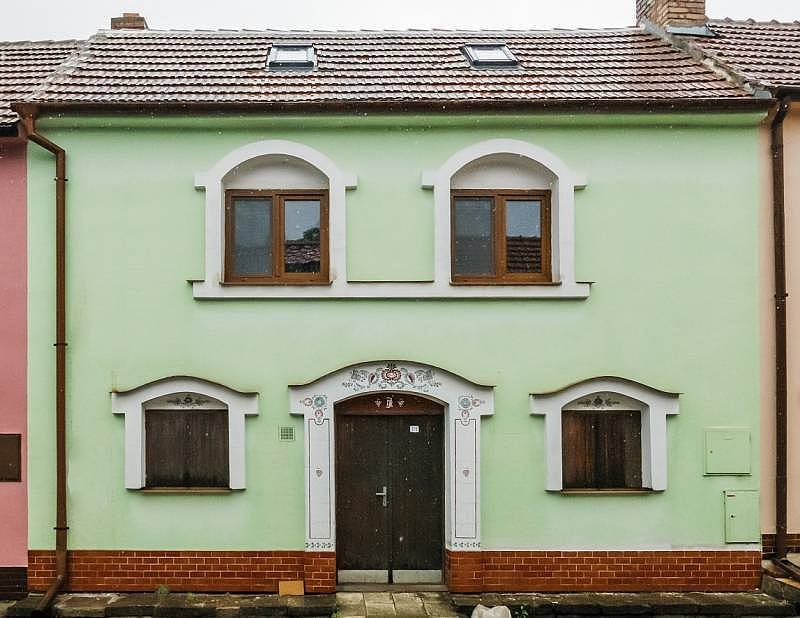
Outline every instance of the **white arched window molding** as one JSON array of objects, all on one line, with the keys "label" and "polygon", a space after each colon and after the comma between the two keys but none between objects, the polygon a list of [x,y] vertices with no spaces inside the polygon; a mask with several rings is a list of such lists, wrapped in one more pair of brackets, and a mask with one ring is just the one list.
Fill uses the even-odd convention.
[{"label": "white arched window molding", "polygon": [[[523,141],[510,139],[494,139],[475,144],[453,154],[439,168],[422,173],[422,189],[433,189],[435,256],[433,281],[404,282],[390,281],[349,281],[346,272],[346,191],[357,186],[356,176],[341,170],[330,158],[309,146],[286,140],[267,140],[245,145],[224,156],[211,169],[195,174],[195,187],[205,190],[205,268],[203,281],[192,281],[194,298],[203,298],[586,298],[589,294],[590,284],[575,282],[574,245],[574,191],[585,187],[586,181],[583,175],[571,169],[554,154],[541,147]],[[330,285],[242,285],[222,283],[224,268],[224,195],[226,177],[241,166],[247,166],[250,174],[260,161],[272,157],[290,157],[320,172],[327,180],[329,200]],[[485,285],[455,286],[450,284],[450,190],[452,177],[471,163],[492,155],[521,157],[547,173],[551,193],[553,284],[539,285]]]},{"label": "white arched window molding", "polygon": [[[343,290],[347,287],[345,239],[346,235],[345,190],[356,188],[356,176],[343,171],[329,158],[317,150],[306,145],[286,140],[264,140],[243,146],[227,154],[210,169],[195,175],[195,188],[205,189],[205,268],[204,281],[192,281],[194,298],[279,298],[332,297],[343,296]],[[329,252],[331,285],[327,286],[313,285],[223,285],[224,259],[224,193],[226,176],[241,166],[271,157],[288,157],[313,168],[327,178],[329,207]],[[311,187],[295,187],[286,186],[278,188],[306,189]]]},{"label": "white arched window molding", "polygon": [[221,402],[228,411],[229,449],[229,488],[242,490],[245,486],[245,415],[258,415],[258,394],[241,392],[213,382],[198,378],[185,376],[176,376],[157,380],[129,390],[112,392],[112,413],[125,415],[125,487],[129,489],[142,489],[145,485],[145,459],[144,410],[155,407],[162,409],[219,409]]},{"label": "white arched window molding", "polygon": [[631,380],[615,377],[595,377],[549,393],[535,394],[530,395],[531,414],[545,416],[546,490],[562,491],[562,410],[594,410],[627,409],[640,411],[642,427],[641,437],[642,447],[642,485],[655,491],[664,491],[667,487],[667,437],[666,416],[679,414],[678,393],[659,390]]},{"label": "white arched window molding", "polygon": [[435,284],[440,290],[449,287],[451,272],[451,191],[453,178],[466,166],[481,159],[494,156],[517,156],[530,161],[534,166],[547,172],[550,178],[551,208],[552,285],[485,285],[456,286],[450,296],[503,297],[587,298],[589,294],[590,284],[575,281],[575,251],[574,194],[576,190],[585,188],[587,181],[584,175],[570,168],[556,155],[540,146],[516,139],[492,139],[471,145],[455,153],[438,169],[424,172],[422,176],[422,186],[434,191],[435,223]]},{"label": "white arched window molding", "polygon": [[358,364],[337,370],[307,384],[290,387],[290,414],[303,416],[305,428],[306,548],[312,551],[335,551],[336,540],[334,410],[336,403],[357,395],[392,392],[408,392],[434,400],[444,405],[445,509],[445,543],[447,548],[456,551],[474,551],[480,549],[480,439],[481,417],[493,414],[493,387],[477,384],[455,374],[433,366],[399,360]]}]

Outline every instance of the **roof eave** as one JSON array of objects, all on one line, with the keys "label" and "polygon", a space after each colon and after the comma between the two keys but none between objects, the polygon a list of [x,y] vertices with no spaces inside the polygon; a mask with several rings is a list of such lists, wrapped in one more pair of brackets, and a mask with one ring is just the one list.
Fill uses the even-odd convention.
[{"label": "roof eave", "polygon": [[417,112],[440,113],[465,112],[523,112],[552,111],[575,112],[700,112],[704,111],[723,112],[758,112],[768,110],[774,103],[774,99],[742,96],[725,98],[678,98],[672,99],[652,98],[630,99],[534,99],[526,101],[481,101],[433,100],[399,101],[394,100],[351,102],[334,101],[285,103],[271,102],[112,102],[108,103],[88,102],[60,102],[30,101],[13,103],[11,108],[22,116],[29,115],[38,116],[50,113],[147,114],[256,113],[292,114],[303,113],[410,113]]},{"label": "roof eave", "polygon": [[771,89],[771,91],[775,98],[780,98],[789,97],[792,99],[796,99],[800,98],[800,86],[778,86]]}]

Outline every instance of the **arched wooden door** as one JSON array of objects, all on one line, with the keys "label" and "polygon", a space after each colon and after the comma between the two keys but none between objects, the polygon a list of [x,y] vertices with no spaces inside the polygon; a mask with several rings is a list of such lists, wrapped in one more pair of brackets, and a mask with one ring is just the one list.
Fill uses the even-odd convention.
[{"label": "arched wooden door", "polygon": [[405,583],[437,583],[441,581],[443,551],[444,499],[443,405],[421,397],[403,393],[373,393],[338,403],[335,408],[336,444],[336,525],[338,578],[340,582]]}]

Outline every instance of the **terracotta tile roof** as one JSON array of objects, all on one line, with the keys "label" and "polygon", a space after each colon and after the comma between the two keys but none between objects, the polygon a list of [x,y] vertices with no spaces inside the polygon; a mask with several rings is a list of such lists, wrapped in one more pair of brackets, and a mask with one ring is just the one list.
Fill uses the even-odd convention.
[{"label": "terracotta tile roof", "polygon": [[[47,80],[28,100],[53,103],[196,103],[323,104],[376,102],[471,103],[589,100],[602,101],[636,101],[644,99],[726,99],[747,97],[747,93],[664,41],[638,28],[603,30],[503,31],[460,32],[456,31],[263,32],[251,31],[102,31],[91,38],[72,62]],[[266,59],[272,42],[311,41],[317,50],[318,68],[310,72],[265,71]],[[459,47],[467,42],[505,42],[521,63],[519,69],[472,69]]]},{"label": "terracotta tile roof", "polygon": [[711,20],[709,24],[710,29],[719,36],[713,37],[680,37],[680,39],[700,49],[753,85],[771,88],[783,86],[800,87],[800,22],[788,23],[722,20]]},{"label": "terracotta tile roof", "polygon": [[57,68],[68,56],[76,51],[79,43],[75,41],[22,41],[18,42],[0,42],[0,125],[16,124],[18,117],[10,108],[11,102],[22,98],[33,91],[45,77]]}]

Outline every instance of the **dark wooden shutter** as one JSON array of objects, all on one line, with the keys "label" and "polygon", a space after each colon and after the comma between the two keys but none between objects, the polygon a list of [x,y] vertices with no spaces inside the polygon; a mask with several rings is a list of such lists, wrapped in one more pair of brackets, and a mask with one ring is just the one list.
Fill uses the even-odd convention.
[{"label": "dark wooden shutter", "polygon": [[583,488],[605,489],[612,488],[642,488],[641,465],[641,416],[639,411],[615,411],[596,412],[562,411],[562,476],[564,489]]},{"label": "dark wooden shutter", "polygon": [[190,410],[147,410],[145,414],[146,451],[145,466],[146,487],[229,487],[228,449],[229,445],[227,411]]},{"label": "dark wooden shutter", "polygon": [[21,479],[21,434],[0,434],[0,481],[19,482]]}]

